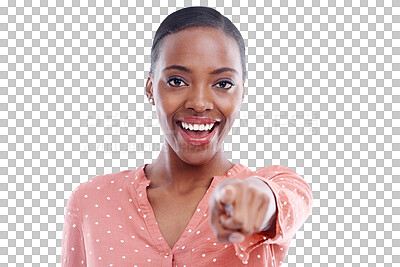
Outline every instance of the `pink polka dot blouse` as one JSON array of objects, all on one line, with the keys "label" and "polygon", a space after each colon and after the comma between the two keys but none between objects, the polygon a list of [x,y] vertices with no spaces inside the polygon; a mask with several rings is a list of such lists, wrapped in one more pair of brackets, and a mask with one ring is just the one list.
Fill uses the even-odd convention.
[{"label": "pink polka dot blouse", "polygon": [[[214,176],[212,183],[201,201],[182,235],[172,250],[162,236],[146,193],[146,188],[150,183],[143,170],[147,164],[142,165],[135,170],[128,170],[105,175],[98,175],[80,185],[74,190],[69,198],[65,213],[61,261],[64,267],[88,266],[92,267],[109,266],[155,266],[160,267],[191,266],[280,266],[286,256],[291,239],[309,216],[312,206],[312,193],[308,184],[297,174],[287,167],[276,165],[261,168],[254,172],[238,162],[222,176]],[[275,196],[277,205],[277,219],[274,231],[256,233],[247,237],[242,243],[221,243],[217,240],[209,223],[209,199],[216,185],[223,179],[237,178],[243,179],[254,175],[263,180],[272,190]]]}]

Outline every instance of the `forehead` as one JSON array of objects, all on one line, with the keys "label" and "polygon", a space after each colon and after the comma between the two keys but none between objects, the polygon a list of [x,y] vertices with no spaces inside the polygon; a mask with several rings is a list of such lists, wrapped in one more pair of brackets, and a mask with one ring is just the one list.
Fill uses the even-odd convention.
[{"label": "forehead", "polygon": [[191,27],[169,35],[164,38],[160,53],[159,61],[161,69],[168,65],[175,64],[179,64],[199,68],[214,69],[220,67],[229,67],[237,69],[240,73],[240,56],[239,47],[235,39],[220,30],[209,27]]}]

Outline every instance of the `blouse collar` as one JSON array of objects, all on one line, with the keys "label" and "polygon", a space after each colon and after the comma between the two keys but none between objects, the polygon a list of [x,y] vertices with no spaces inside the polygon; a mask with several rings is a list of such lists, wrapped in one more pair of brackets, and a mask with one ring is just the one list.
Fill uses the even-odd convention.
[{"label": "blouse collar", "polygon": [[[247,167],[239,163],[236,163],[235,165],[228,170],[222,175],[218,176],[213,176],[213,184],[225,178],[230,177],[234,177],[239,176],[242,172],[246,171],[244,170],[250,171]],[[150,163],[146,163],[138,167],[134,173],[133,174],[132,180],[137,182],[136,183],[137,185],[146,186],[150,185],[151,181],[147,179],[144,169]]]}]

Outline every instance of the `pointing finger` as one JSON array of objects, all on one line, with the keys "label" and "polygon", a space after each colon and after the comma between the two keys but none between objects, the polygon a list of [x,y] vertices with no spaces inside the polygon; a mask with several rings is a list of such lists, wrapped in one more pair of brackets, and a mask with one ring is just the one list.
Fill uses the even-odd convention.
[{"label": "pointing finger", "polygon": [[229,185],[228,185],[222,189],[221,197],[220,199],[221,203],[226,204],[232,204],[235,197],[235,188],[233,186]]}]

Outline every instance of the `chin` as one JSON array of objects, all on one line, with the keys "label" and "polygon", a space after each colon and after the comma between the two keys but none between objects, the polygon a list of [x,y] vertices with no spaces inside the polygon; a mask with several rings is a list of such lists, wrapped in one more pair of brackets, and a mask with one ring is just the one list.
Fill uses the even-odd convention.
[{"label": "chin", "polygon": [[214,154],[207,150],[199,151],[199,148],[196,152],[196,150],[188,151],[184,151],[184,153],[180,153],[176,155],[184,162],[190,165],[201,165],[205,164],[211,160],[212,160],[215,155],[215,151]]}]

